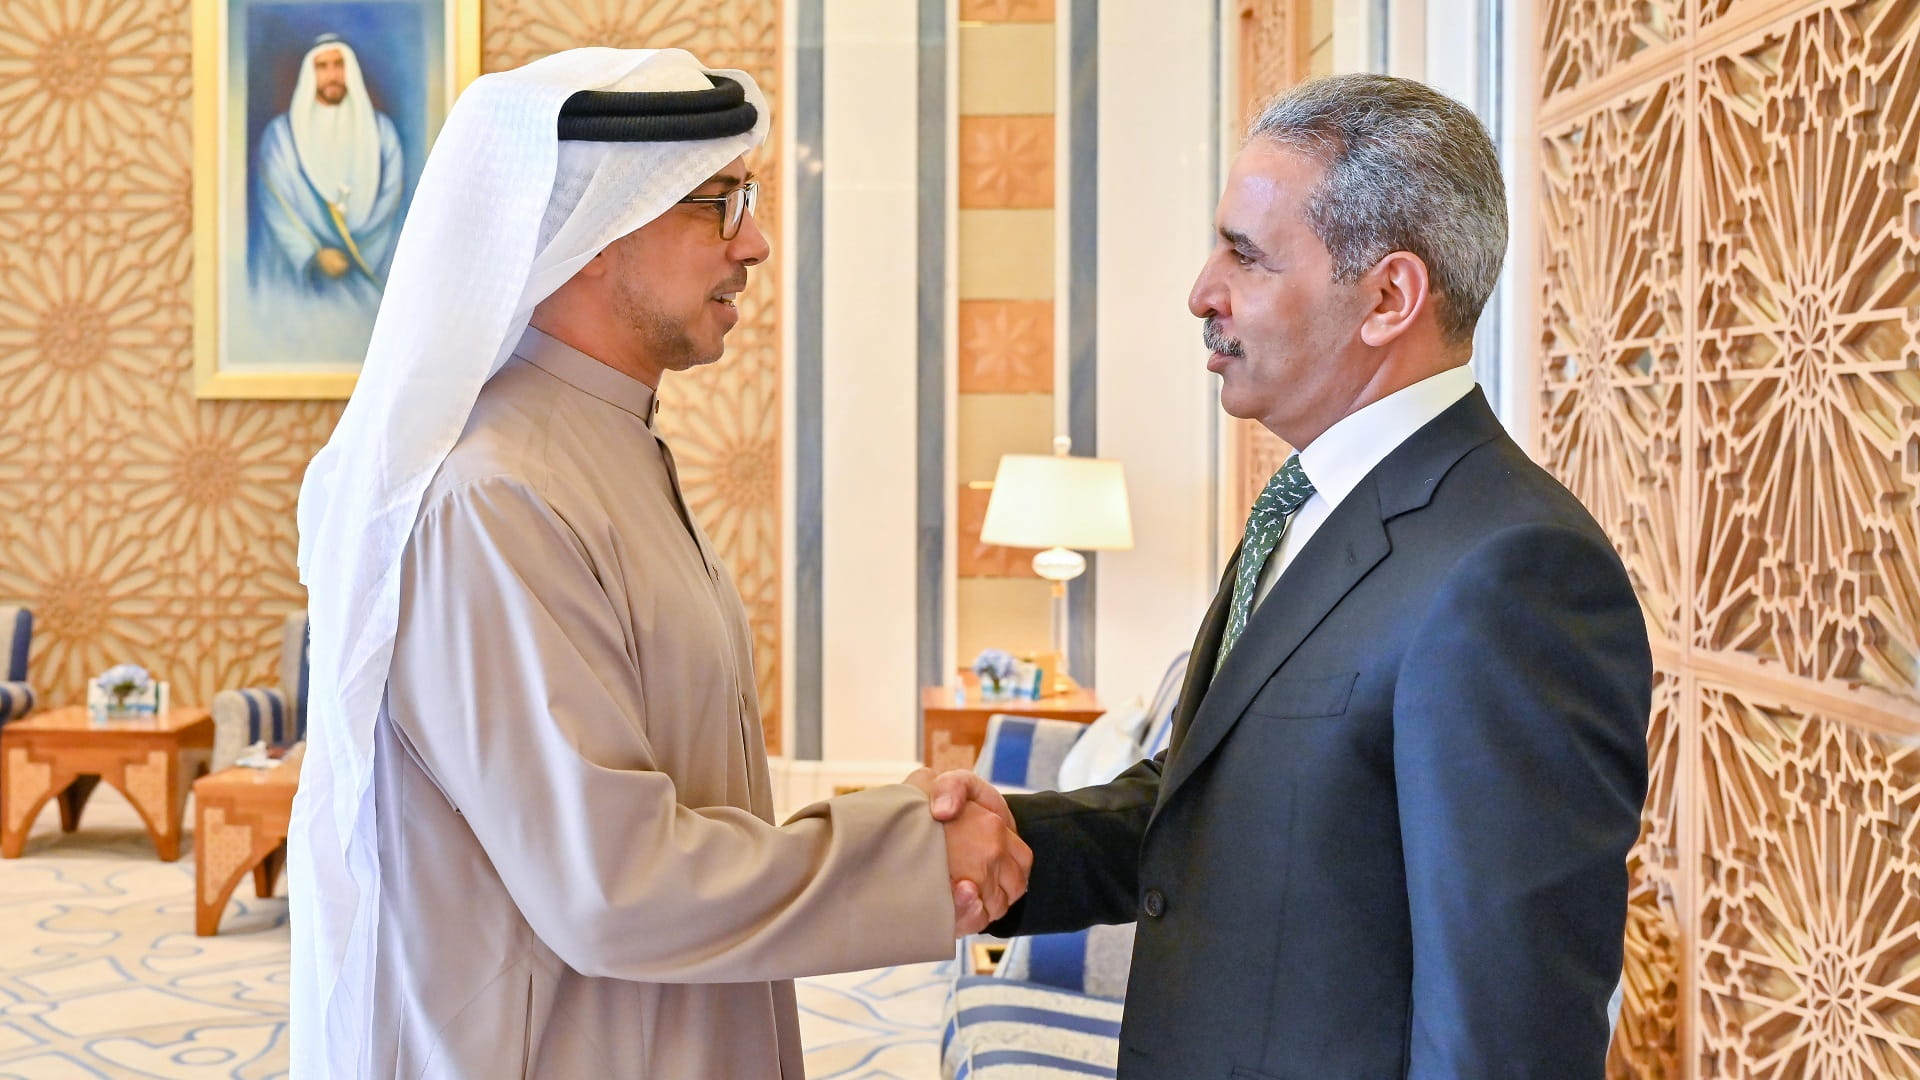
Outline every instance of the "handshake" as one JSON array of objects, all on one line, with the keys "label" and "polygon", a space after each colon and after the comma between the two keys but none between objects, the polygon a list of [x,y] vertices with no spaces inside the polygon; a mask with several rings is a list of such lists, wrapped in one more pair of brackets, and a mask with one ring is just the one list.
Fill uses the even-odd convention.
[{"label": "handshake", "polygon": [[928,795],[934,819],[944,823],[949,876],[953,892],[956,937],[979,932],[1003,915],[1027,890],[1033,854],[1016,833],[1014,820],[1003,797],[983,777],[963,769],[937,775],[923,767],[905,779]]}]

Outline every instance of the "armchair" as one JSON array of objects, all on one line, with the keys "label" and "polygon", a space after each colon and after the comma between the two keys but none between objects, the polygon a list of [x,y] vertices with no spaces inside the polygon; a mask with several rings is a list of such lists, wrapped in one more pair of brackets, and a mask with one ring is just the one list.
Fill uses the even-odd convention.
[{"label": "armchair", "polygon": [[282,626],[279,687],[253,687],[224,690],[216,694],[211,705],[215,726],[215,740],[210,768],[215,772],[233,766],[246,747],[262,740],[274,745],[288,745],[304,739],[308,691],[309,647],[306,611],[287,614]]},{"label": "armchair", "polygon": [[27,669],[33,622],[31,610],[23,606],[0,606],[0,725],[23,716],[34,708],[37,699],[27,680]]}]

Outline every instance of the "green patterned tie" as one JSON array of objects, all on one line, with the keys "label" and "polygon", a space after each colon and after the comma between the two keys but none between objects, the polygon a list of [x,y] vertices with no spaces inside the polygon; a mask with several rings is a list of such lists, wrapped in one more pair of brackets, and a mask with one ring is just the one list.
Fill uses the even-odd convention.
[{"label": "green patterned tie", "polygon": [[1291,455],[1269,481],[1255,501],[1246,525],[1227,625],[1224,632],[1215,668],[1216,675],[1247,625],[1263,568],[1284,532],[1289,519],[1315,491],[1296,454]]}]

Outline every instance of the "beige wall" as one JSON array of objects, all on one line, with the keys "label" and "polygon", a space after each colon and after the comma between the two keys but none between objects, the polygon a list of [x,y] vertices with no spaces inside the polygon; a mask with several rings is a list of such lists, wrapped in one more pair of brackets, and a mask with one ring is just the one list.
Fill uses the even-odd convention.
[{"label": "beige wall", "polygon": [[[272,682],[280,616],[305,602],[294,570],[296,496],[301,472],[339,417],[339,402],[198,401],[192,397],[192,102],[189,7],[182,4],[68,5],[32,0],[0,8],[0,598],[29,603],[38,620],[29,670],[44,702],[77,701],[87,678],[118,661],[140,662],[171,682],[176,701],[204,704],[219,688]],[[674,441],[691,503],[733,566],[751,610],[770,740],[778,740],[779,520],[778,254],[749,294],[725,364],[666,386],[661,421]],[[493,70],[578,44],[685,46],[712,64],[752,70],[777,103],[781,87],[778,0],[618,2],[583,13],[570,3],[489,2],[484,11],[485,67]],[[755,164],[777,193],[777,160],[769,147]],[[776,233],[778,202],[763,195],[762,216]]]}]

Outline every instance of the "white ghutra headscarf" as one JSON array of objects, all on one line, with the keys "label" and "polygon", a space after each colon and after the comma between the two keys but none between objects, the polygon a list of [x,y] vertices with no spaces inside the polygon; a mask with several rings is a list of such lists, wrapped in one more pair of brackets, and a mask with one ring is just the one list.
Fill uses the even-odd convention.
[{"label": "white ghutra headscarf", "polygon": [[298,505],[300,574],[309,592],[311,667],[307,750],[290,830],[289,869],[293,939],[291,1021],[293,1076],[337,1080],[368,1075],[380,874],[372,781],[373,731],[387,681],[397,627],[399,564],[425,489],[463,429],[480,389],[511,355],[535,306],[609,243],[651,221],[735,158],[762,142],[769,127],[767,105],[751,77],[739,71],[713,71],[739,83],[757,114],[748,133],[686,142],[560,142],[556,131],[561,105],[579,90],[701,92],[715,87],[704,68],[685,50],[576,49],[475,80],[453,107],[426,165],[396,252],[361,377],[338,426],[305,474]]}]

